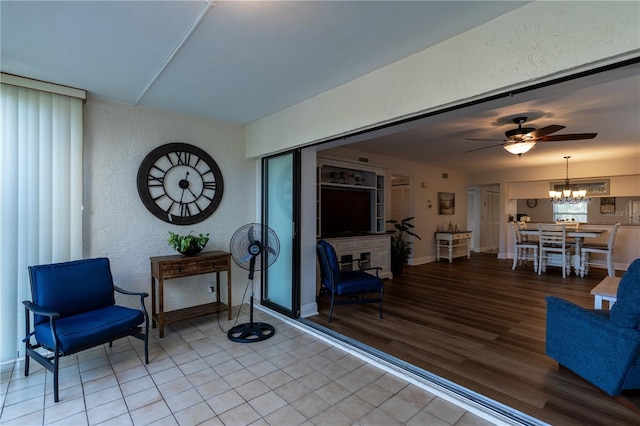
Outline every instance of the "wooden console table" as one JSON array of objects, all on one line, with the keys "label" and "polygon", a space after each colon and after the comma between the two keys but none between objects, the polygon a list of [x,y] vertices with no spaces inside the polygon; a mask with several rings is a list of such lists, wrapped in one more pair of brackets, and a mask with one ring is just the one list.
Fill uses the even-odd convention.
[{"label": "wooden console table", "polygon": [[[217,312],[228,311],[228,319],[232,320],[231,302],[232,298],[231,279],[231,257],[229,253],[221,251],[211,251],[209,252],[201,252],[194,256],[175,255],[152,257],[150,259],[151,266],[152,320],[152,328],[159,327],[159,338],[164,337],[164,326],[169,323],[188,319]],[[216,300],[215,302],[164,312],[164,280],[210,273],[216,273]],[[220,303],[220,272],[226,272],[227,282],[227,304]],[[156,293],[156,281],[159,288]],[[156,296],[158,301],[156,306]]]},{"label": "wooden console table", "polygon": [[441,257],[440,252],[441,249],[447,249],[447,256],[442,256],[448,258],[449,262],[452,262],[453,258],[465,256],[470,259],[472,231],[460,231],[458,232],[435,232],[436,256],[436,260],[439,261]]}]

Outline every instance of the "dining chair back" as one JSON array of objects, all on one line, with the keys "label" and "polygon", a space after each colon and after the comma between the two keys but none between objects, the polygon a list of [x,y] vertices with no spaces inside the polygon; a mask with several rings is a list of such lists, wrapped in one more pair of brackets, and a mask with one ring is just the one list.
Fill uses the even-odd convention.
[{"label": "dining chair back", "polygon": [[[590,265],[607,267],[608,276],[615,277],[615,268],[613,256],[616,236],[620,223],[615,223],[611,228],[609,232],[609,236],[607,244],[587,243],[581,247],[580,260],[580,276],[583,277],[588,274]],[[596,257],[592,256],[594,255],[599,255]]]},{"label": "dining chair back", "polygon": [[533,268],[537,273],[538,267],[538,242],[527,241],[523,236],[520,231],[521,230],[519,222],[510,222],[510,226],[514,243],[514,259],[512,269],[515,270],[517,266],[532,260],[533,262]]},{"label": "dining chair back", "polygon": [[539,224],[539,250],[540,256],[538,268],[538,275],[546,271],[546,266],[557,266],[562,268],[562,274],[563,278],[570,274],[570,267],[572,252],[572,246],[567,244],[566,233],[567,232],[565,224]]}]

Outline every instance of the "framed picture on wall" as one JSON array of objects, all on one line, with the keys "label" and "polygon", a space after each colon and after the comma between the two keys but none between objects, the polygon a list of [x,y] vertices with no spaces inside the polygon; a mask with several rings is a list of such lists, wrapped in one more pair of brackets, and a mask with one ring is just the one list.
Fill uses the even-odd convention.
[{"label": "framed picture on wall", "polygon": [[455,193],[438,192],[438,214],[443,215],[455,215]]},{"label": "framed picture on wall", "polygon": [[601,197],[600,200],[600,213],[604,214],[607,213],[615,213],[615,197]]}]

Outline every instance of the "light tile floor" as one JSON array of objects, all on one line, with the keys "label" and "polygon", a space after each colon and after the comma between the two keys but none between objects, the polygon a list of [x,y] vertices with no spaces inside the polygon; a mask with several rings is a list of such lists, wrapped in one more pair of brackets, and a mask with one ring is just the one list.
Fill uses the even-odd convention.
[{"label": "light tile floor", "polygon": [[[53,403],[52,374],[32,360],[30,376],[24,378],[23,363],[3,366],[1,373],[2,410],[0,420],[1,425],[133,425],[329,425],[488,425],[492,423],[444,399],[379,368],[293,325],[257,310],[255,320],[269,323],[276,328],[276,334],[268,340],[245,344],[229,341],[224,332],[234,324],[211,316],[174,324],[165,329],[165,338],[159,339],[154,328],[150,342],[150,364],[144,365],[142,341],[122,338],[110,348],[106,345],[63,358],[60,374],[60,402]],[[248,322],[248,317],[241,315],[239,322]]]}]

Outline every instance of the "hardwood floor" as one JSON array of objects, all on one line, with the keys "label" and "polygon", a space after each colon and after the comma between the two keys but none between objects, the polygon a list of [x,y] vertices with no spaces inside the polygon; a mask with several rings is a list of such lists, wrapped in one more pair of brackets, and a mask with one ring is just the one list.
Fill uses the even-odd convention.
[{"label": "hardwood floor", "polygon": [[457,259],[451,264],[444,260],[404,269],[402,277],[385,281],[384,318],[378,319],[377,305],[344,305],[335,307],[331,324],[326,321],[329,305],[324,298],[319,301],[320,315],[308,319],[509,406],[536,418],[555,425],[582,425],[586,424],[615,425],[640,424],[640,416],[616,402],[606,394],[558,364],[545,354],[546,305],[544,296],[554,295],[570,300],[584,307],[593,308],[593,298],[589,293],[606,275],[606,270],[594,269],[584,278],[572,275],[563,280],[560,268],[549,268],[545,274],[539,276],[533,272],[531,264],[511,270],[512,260],[497,260],[495,254],[473,253],[471,259]]}]

